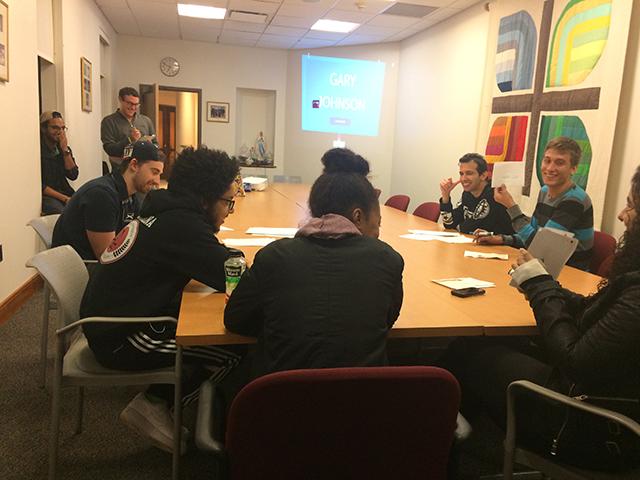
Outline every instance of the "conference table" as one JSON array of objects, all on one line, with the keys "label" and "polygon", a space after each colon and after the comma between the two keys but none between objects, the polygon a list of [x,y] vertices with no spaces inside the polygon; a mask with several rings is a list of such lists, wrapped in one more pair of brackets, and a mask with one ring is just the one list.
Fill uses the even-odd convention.
[{"label": "conference table", "polygon": [[[399,237],[411,229],[442,230],[441,225],[387,206],[381,206],[382,222],[379,237],[401,254],[405,263],[403,278],[404,299],[400,315],[390,333],[389,337],[435,337],[536,334],[537,330],[532,310],[523,295],[509,285],[510,278],[507,272],[517,256],[517,250],[506,246],[486,246],[474,244],[450,244],[434,240],[428,241],[411,240]],[[251,227],[297,227],[310,218],[307,205],[309,185],[280,183],[269,185],[265,191],[248,192],[245,197],[237,197],[234,212],[224,222],[232,231],[220,231],[218,238],[223,242],[227,239],[256,238],[244,232]],[[238,344],[251,343],[256,340],[228,332],[223,325],[224,295],[196,281],[191,281],[184,290],[178,322],[176,340],[182,346]],[[486,295],[464,298],[452,297],[450,289],[433,282],[433,279],[470,277],[495,283],[495,287],[486,288]],[[600,277],[566,266],[559,275],[559,281],[566,288],[585,295],[596,291]],[[507,253],[510,260],[482,259],[464,257],[465,250],[501,253]],[[260,247],[238,247],[244,252],[249,266]]]}]

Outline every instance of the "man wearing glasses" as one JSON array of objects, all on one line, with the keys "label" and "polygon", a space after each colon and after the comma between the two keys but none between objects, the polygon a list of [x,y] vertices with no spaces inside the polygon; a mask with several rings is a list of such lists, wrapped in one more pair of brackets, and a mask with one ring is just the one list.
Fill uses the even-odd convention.
[{"label": "man wearing glasses", "polygon": [[[151,317],[168,315],[177,318],[182,290],[192,278],[220,291],[225,291],[224,263],[230,255],[228,250],[215,236],[227,216],[233,212],[236,189],[235,179],[239,171],[238,163],[223,151],[188,147],[178,155],[167,189],[150,191],[137,219],[125,226],[99,258],[100,263],[93,272],[81,303],[80,317],[97,316]],[[90,347],[101,364],[109,368],[124,370],[153,369],[175,364],[176,345],[175,341],[176,327],[174,323],[152,324],[141,322],[121,324],[88,324],[83,328]],[[173,387],[169,385],[153,385],[133,399],[119,416],[123,422],[152,441],[154,445],[164,450],[173,451],[173,422],[170,412],[173,400]],[[195,399],[201,382],[211,377],[219,382],[240,360],[244,348],[207,346],[184,349],[184,363],[190,367],[183,370],[183,405]]]},{"label": "man wearing glasses", "polygon": [[40,117],[42,202],[41,213],[45,215],[62,213],[67,203],[75,191],[66,179],[75,180],[78,176],[78,168],[67,140],[65,124],[61,114],[55,111],[46,111]]},{"label": "man wearing glasses", "polygon": [[101,139],[104,151],[109,155],[109,160],[113,169],[119,169],[123,159],[125,147],[139,140],[144,140],[156,143],[155,128],[150,118],[138,112],[140,104],[140,98],[136,89],[132,87],[122,87],[119,92],[118,96],[120,107],[113,113],[103,118],[101,124]]}]

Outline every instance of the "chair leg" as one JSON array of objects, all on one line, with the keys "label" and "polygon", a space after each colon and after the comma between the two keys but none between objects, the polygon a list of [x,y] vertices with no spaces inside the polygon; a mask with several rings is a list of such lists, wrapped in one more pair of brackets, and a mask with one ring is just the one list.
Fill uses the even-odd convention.
[{"label": "chair leg", "polygon": [[61,384],[60,380],[61,370],[61,366],[56,361],[54,380],[52,386],[52,394],[51,419],[49,437],[49,453],[48,476],[48,480],[55,480],[56,476],[56,472],[58,452],[58,442],[60,425],[61,407]]},{"label": "chair leg", "polygon": [[182,412],[182,347],[178,344],[175,360],[175,369],[176,381],[174,389],[174,439],[172,465],[172,480],[178,480],[179,476],[179,464],[181,453]]},{"label": "chair leg", "polygon": [[79,387],[78,392],[76,420],[75,430],[75,434],[80,434],[82,431],[83,422],[84,402],[84,391],[85,393],[84,387]]},{"label": "chair leg", "polygon": [[46,281],[43,288],[44,302],[44,308],[41,329],[42,327],[41,336],[40,355],[41,369],[39,386],[42,388],[46,387],[47,354],[48,331],[50,304],[50,291]]}]

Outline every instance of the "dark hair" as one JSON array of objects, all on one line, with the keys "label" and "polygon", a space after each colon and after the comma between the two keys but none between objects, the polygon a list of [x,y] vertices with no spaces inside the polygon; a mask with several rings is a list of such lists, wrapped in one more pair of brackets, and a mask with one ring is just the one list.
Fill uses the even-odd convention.
[{"label": "dark hair", "polygon": [[226,152],[219,150],[208,149],[205,145],[197,149],[190,147],[185,148],[178,156],[173,167],[167,190],[183,194],[194,195],[198,198],[208,203],[218,199],[227,191],[239,172],[239,164],[234,158],[230,158]]},{"label": "dark hair", "polygon": [[472,161],[476,162],[477,170],[478,174],[482,174],[488,170],[486,159],[481,155],[477,153],[468,153],[459,158],[459,163],[468,163]]},{"label": "dark hair", "polygon": [[561,152],[562,153],[570,153],[571,166],[577,166],[581,158],[582,154],[581,148],[575,140],[571,138],[567,137],[560,136],[553,139],[549,141],[545,147],[545,152],[550,149],[553,149]]},{"label": "dark hair", "polygon": [[308,202],[312,216],[317,218],[327,214],[339,214],[351,220],[351,212],[356,208],[361,208],[367,217],[378,204],[378,199],[373,187],[366,177],[358,173],[350,173],[338,172],[322,174],[314,183],[311,189]]},{"label": "dark hair", "polygon": [[138,98],[139,98],[139,96],[138,92],[135,88],[131,87],[124,87],[119,90],[119,91],[118,95],[120,99],[124,99],[125,96],[132,96]]},{"label": "dark hair", "polygon": [[370,173],[370,169],[369,162],[361,156],[346,148],[334,148],[329,150],[321,157],[321,161],[324,166],[323,173],[336,173],[340,172],[347,173],[356,173],[365,176]]},{"label": "dark hair", "polygon": [[640,270],[640,240],[640,167],[638,167],[633,176],[631,182],[630,194],[633,202],[633,206],[636,216],[624,233],[620,239],[612,265],[609,278],[613,279],[625,273],[633,271]]}]

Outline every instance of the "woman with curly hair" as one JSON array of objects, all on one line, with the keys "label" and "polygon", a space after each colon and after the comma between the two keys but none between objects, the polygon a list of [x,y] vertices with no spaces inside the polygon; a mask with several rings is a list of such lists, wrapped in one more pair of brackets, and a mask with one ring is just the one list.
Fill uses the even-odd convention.
[{"label": "woman with curly hair", "polygon": [[[522,249],[511,276],[531,304],[539,330],[538,347],[515,348],[512,341],[471,340],[454,342],[448,353],[449,366],[461,383],[463,390],[463,414],[472,416],[473,407],[482,406],[498,424],[504,425],[506,410],[506,388],[512,381],[525,379],[570,396],[584,395],[608,398],[603,405],[640,420],[639,400],[640,396],[640,167],[633,176],[626,206],[617,217],[627,227],[615,254],[610,277],[601,281],[597,293],[586,297],[565,289],[547,273],[541,262]],[[518,435],[528,447],[543,454],[552,454],[562,461],[579,466],[608,470],[640,465],[640,442],[622,432],[608,432],[607,426],[590,417],[576,424],[565,409],[547,404],[538,399],[523,394],[517,409],[525,414],[519,416]]]}]

